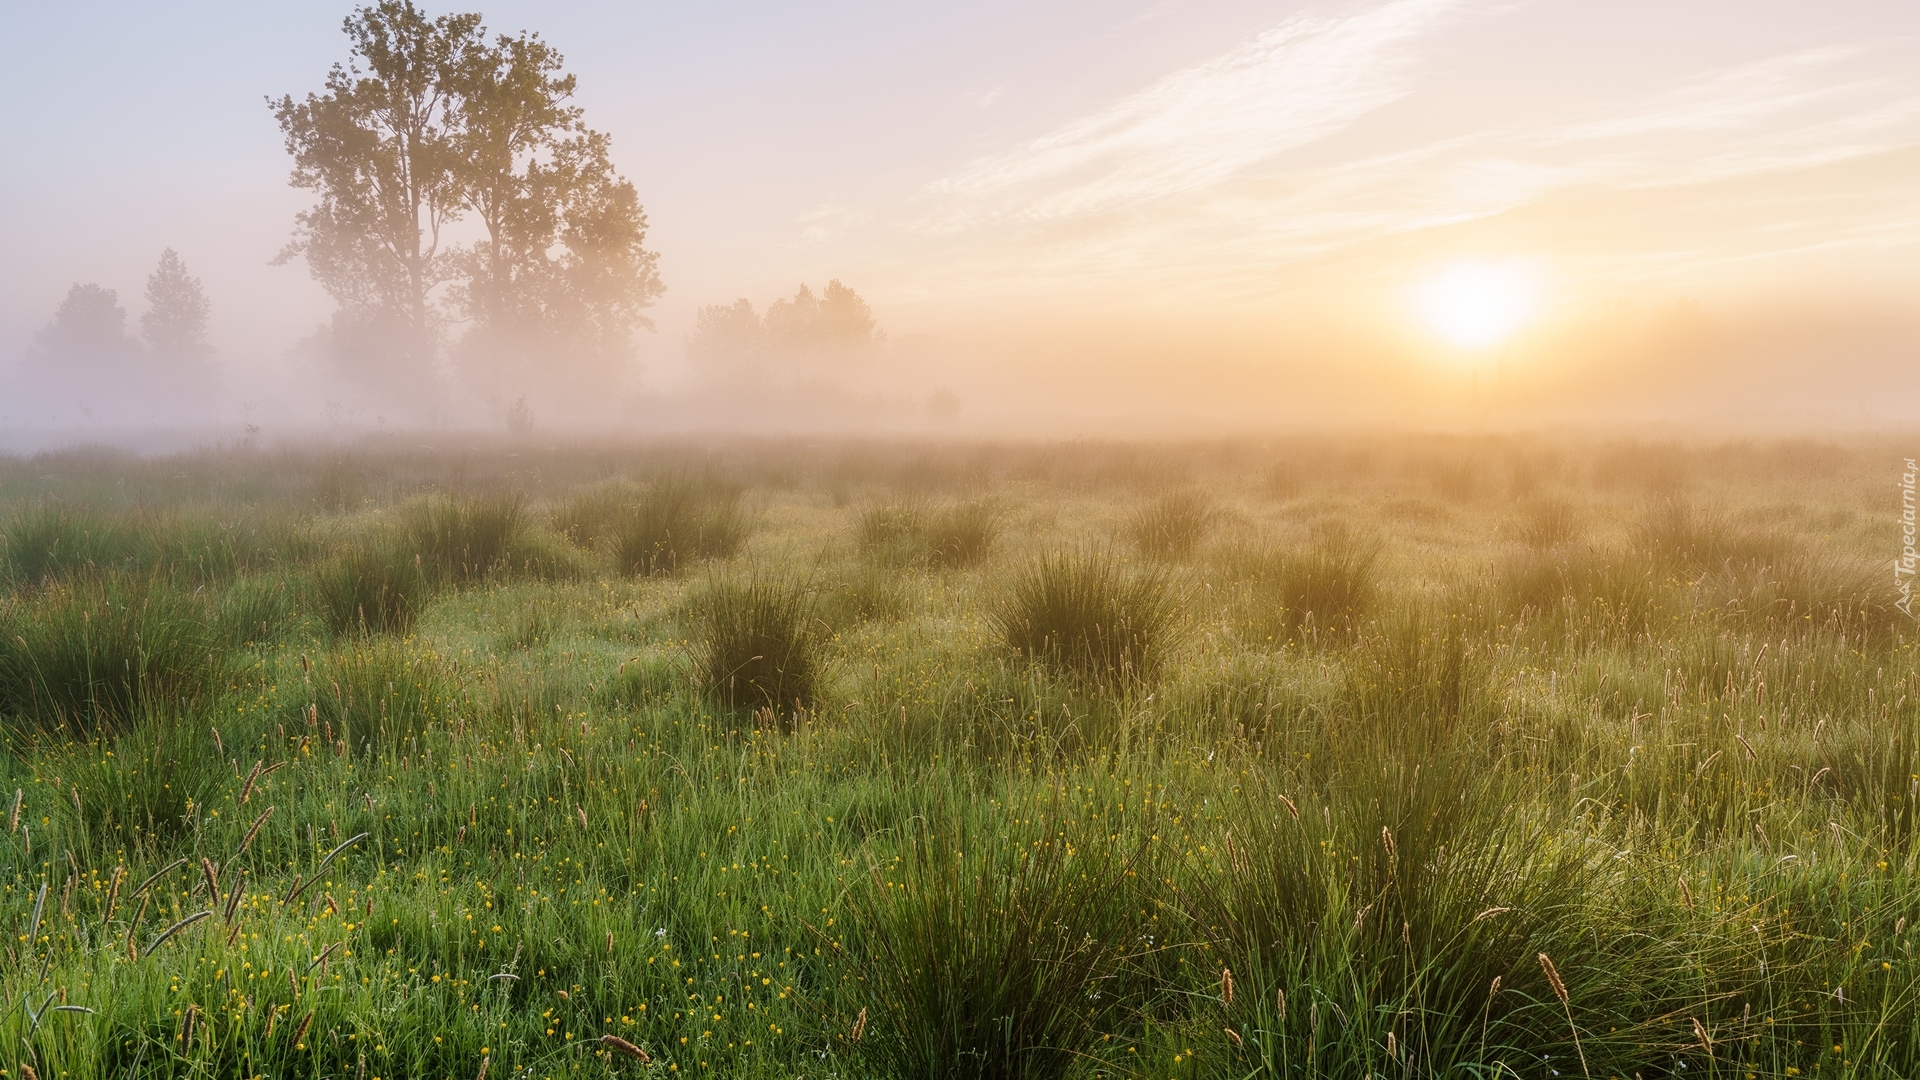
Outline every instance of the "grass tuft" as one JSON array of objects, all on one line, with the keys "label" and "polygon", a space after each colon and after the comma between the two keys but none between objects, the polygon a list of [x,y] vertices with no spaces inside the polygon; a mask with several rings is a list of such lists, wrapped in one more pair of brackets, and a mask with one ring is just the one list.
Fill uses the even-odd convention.
[{"label": "grass tuft", "polygon": [[691,602],[696,639],[696,671],[707,692],[727,709],[757,711],[775,719],[781,730],[791,729],[796,714],[811,707],[816,698],[818,666],[812,629],[813,601],[809,591],[788,579],[756,572],[743,578],[714,578]]},{"label": "grass tuft", "polygon": [[671,574],[700,559],[731,557],[741,549],[751,531],[738,488],[718,480],[682,474],[661,478],[644,487],[620,484],[589,492],[566,502],[555,512],[555,523],[561,532],[579,546],[609,551],[620,573],[639,576]]},{"label": "grass tuft", "polygon": [[1218,520],[1219,512],[1199,495],[1189,491],[1180,491],[1162,495],[1135,509],[1126,521],[1125,533],[1141,555],[1157,559],[1182,559],[1193,553]]},{"label": "grass tuft", "polygon": [[193,594],[180,591],[162,579],[134,583],[111,575],[84,575],[0,603],[0,710],[31,729],[79,736],[127,729],[147,709],[188,697],[204,687],[215,668],[205,609]]},{"label": "grass tuft", "polygon": [[[1126,1006],[1130,953],[1142,947],[1134,886],[1144,863],[1107,844],[1067,841],[1068,817],[1056,806],[1039,811],[1046,828],[975,830],[962,826],[940,833],[923,817],[907,823],[899,856],[884,861],[870,854],[871,871],[853,889],[866,1002],[839,1040],[893,1077],[1025,1079],[1067,1075],[1101,1044],[1100,1033]],[[955,825],[966,817],[935,811],[934,820]],[[874,1018],[870,1031],[860,1022],[869,1008]]]},{"label": "grass tuft", "polygon": [[432,586],[419,558],[391,536],[368,536],[350,541],[338,554],[314,568],[312,594],[320,618],[332,635],[403,633],[411,627],[430,597]]},{"label": "grass tuft", "polygon": [[1001,643],[1016,656],[1039,662],[1063,672],[1101,682],[1122,682],[1151,677],[1164,661],[1179,631],[1179,605],[1171,579],[1159,569],[1131,569],[1103,550],[1043,555],[1017,574],[991,619]]},{"label": "grass tuft", "polygon": [[482,498],[431,496],[409,506],[404,514],[405,529],[422,571],[433,581],[466,584],[478,581],[508,566],[514,543],[528,521],[523,501],[517,494]]},{"label": "grass tuft", "polygon": [[993,501],[985,500],[966,501],[935,509],[922,499],[911,498],[871,504],[862,510],[856,524],[856,537],[863,554],[885,565],[929,565],[948,568],[966,568],[979,564],[990,554],[1002,531],[1003,513]]}]

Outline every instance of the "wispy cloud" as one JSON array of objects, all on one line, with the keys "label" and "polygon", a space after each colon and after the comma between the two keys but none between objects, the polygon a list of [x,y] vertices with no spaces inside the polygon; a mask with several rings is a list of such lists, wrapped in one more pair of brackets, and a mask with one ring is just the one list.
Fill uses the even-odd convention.
[{"label": "wispy cloud", "polygon": [[1378,8],[1346,18],[1296,16],[1209,62],[1173,74],[1116,104],[1009,153],[979,160],[956,176],[933,184],[930,191],[967,207],[951,206],[945,225],[1006,215],[1039,220],[1097,212],[1216,187],[1246,166],[1318,140],[1410,91],[1414,81],[1415,43],[1462,0],[1395,0]]},{"label": "wispy cloud", "polygon": [[[1699,73],[1676,83],[1520,126],[1474,128],[1463,123],[1419,141],[1331,158],[1331,147],[1303,165],[1281,155],[1321,142],[1420,87],[1422,56],[1460,0],[1395,0],[1345,18],[1297,16],[1208,63],[1175,73],[1131,96],[1024,146],[979,161],[929,188],[910,230],[967,243],[976,260],[1006,259],[1006,274],[1029,279],[1159,269],[1196,288],[1261,289],[1285,263],[1417,231],[1494,216],[1580,190],[1699,186],[1810,168],[1920,144],[1920,76],[1889,60],[1895,42],[1811,48]],[[1836,233],[1868,243],[1873,229],[1836,217]]]}]

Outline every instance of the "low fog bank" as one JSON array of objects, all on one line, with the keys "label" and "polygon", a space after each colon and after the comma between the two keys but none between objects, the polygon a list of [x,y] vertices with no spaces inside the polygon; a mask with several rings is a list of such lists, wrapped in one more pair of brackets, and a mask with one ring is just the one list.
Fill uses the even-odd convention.
[{"label": "low fog bank", "polygon": [[1905,431],[1920,426],[1920,318],[1892,311],[1763,311],[1723,316],[1689,304],[1562,322],[1480,355],[1445,355],[1403,333],[1269,331],[1233,325],[1113,324],[1102,329],[1018,324],[951,336],[888,337],[850,290],[832,283],[854,315],[835,329],[830,312],[796,328],[792,300],[779,300],[760,315],[746,301],[704,309],[699,325],[679,343],[654,338],[640,357],[589,366],[565,356],[521,355],[513,368],[482,373],[458,354],[408,366],[379,341],[341,341],[325,328],[277,356],[233,357],[56,325],[0,365],[0,449],[30,452],[86,443],[158,452],[197,446],[353,441],[382,433],[564,438],[713,434],[999,437],[1171,437],[1333,430],[1546,431],[1571,429],[1747,435]]}]

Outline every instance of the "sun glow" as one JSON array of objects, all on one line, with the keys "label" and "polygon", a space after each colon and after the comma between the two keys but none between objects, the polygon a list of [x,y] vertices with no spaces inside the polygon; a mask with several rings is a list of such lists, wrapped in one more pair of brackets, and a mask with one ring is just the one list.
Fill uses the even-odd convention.
[{"label": "sun glow", "polygon": [[1524,263],[1512,261],[1499,263],[1461,262],[1445,267],[1414,289],[1416,309],[1430,330],[1452,345],[1473,350],[1485,349],[1505,341],[1534,315],[1540,296],[1539,276]]}]

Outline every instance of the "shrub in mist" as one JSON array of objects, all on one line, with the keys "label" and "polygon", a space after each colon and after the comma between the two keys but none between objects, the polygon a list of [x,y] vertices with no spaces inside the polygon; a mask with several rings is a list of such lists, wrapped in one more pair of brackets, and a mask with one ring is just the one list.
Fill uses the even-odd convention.
[{"label": "shrub in mist", "polygon": [[135,583],[112,575],[73,576],[0,605],[0,710],[33,729],[81,734],[124,729],[151,707],[185,698],[201,689],[214,668],[205,610],[195,595],[177,589],[161,578]]},{"label": "shrub in mist", "polygon": [[1156,559],[1177,559],[1191,555],[1218,519],[1218,511],[1196,493],[1182,491],[1164,494],[1135,509],[1125,524],[1126,535],[1142,554]]},{"label": "shrub in mist", "polygon": [[753,711],[775,719],[783,730],[789,729],[797,712],[810,707],[816,698],[818,667],[812,630],[813,604],[809,591],[787,578],[757,572],[743,578],[713,578],[691,601],[697,675],[707,692],[725,708]]},{"label": "shrub in mist", "polygon": [[990,620],[1002,644],[1013,653],[1073,675],[1099,681],[1125,681],[1154,675],[1179,632],[1180,607],[1172,581],[1161,569],[1128,567],[1104,551],[1045,554],[1016,574]]},{"label": "shrub in mist", "polygon": [[333,635],[388,633],[403,633],[410,628],[430,597],[431,583],[421,564],[421,560],[396,538],[388,536],[359,537],[313,570],[312,596],[316,612]]}]

